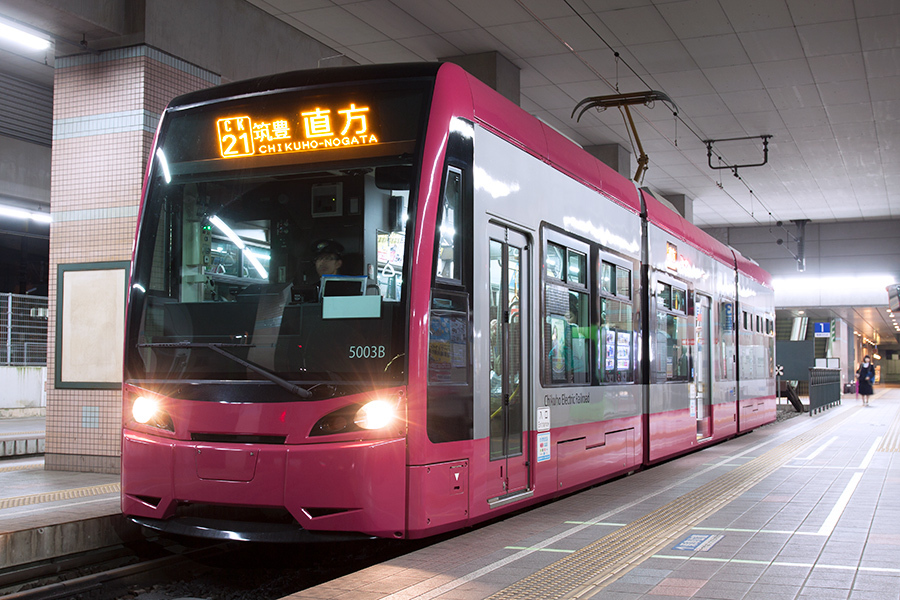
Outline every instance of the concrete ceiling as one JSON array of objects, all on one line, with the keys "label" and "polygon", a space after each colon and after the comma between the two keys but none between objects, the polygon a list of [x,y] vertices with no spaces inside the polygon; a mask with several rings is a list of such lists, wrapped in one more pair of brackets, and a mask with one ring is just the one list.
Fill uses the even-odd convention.
[{"label": "concrete ceiling", "polygon": [[800,317],[806,317],[812,322],[826,322],[836,318],[842,319],[850,325],[852,333],[860,337],[865,337],[870,344],[878,344],[880,348],[896,349],[898,333],[900,333],[900,315],[894,313],[885,307],[822,307],[817,308],[777,310],[777,319]]},{"label": "concrete ceiling", "polygon": [[[615,143],[632,148],[623,118],[617,110],[587,113],[578,123],[569,116],[577,102],[588,96],[652,89],[665,91],[677,104],[680,123],[664,105],[638,109],[639,134],[651,162],[644,182],[665,194],[683,194],[694,200],[694,222],[700,226],[740,225],[805,218],[817,221],[900,218],[900,2],[889,0],[250,0],[253,4],[360,63],[434,60],[443,57],[497,50],[521,69],[521,106],[584,146]],[[767,166],[738,170],[740,181],[728,170],[711,170],[703,140],[772,135]],[[762,162],[762,142],[758,140],[715,144],[713,164],[749,164]]]},{"label": "concrete ceiling", "polygon": [[[620,111],[588,112],[576,123],[570,113],[584,97],[654,89],[663,91],[676,102],[679,121],[663,103],[634,110],[641,140],[651,160],[643,183],[664,194],[683,194],[693,201],[694,222],[700,226],[736,226],[802,219],[817,221],[900,218],[900,3],[895,0],[513,0],[246,0],[361,64],[429,60],[496,50],[520,68],[521,106],[582,145],[618,144],[633,148]],[[0,14],[54,34],[57,43],[51,50],[26,57],[0,42],[0,71],[51,86],[53,56],[77,53],[82,35],[102,49],[104,39],[126,40],[138,28],[101,3],[80,3],[81,9],[64,3],[0,0]],[[711,169],[704,140],[749,137],[755,139],[715,144],[713,166],[762,162],[762,135],[771,135],[767,166],[738,169],[739,179],[728,169]]]}]

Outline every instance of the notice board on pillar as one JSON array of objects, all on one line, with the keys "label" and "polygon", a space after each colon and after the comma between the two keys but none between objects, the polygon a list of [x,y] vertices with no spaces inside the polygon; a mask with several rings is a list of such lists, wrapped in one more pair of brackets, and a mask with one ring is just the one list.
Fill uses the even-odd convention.
[{"label": "notice board on pillar", "polygon": [[784,374],[780,379],[785,380],[809,381],[809,368],[815,367],[815,340],[792,341],[776,340],[776,364],[783,366]]},{"label": "notice board on pillar", "polygon": [[57,388],[103,389],[119,389],[122,383],[126,288],[129,276],[129,262],[116,262],[84,263],[58,265],[57,282],[55,365],[55,384]]}]

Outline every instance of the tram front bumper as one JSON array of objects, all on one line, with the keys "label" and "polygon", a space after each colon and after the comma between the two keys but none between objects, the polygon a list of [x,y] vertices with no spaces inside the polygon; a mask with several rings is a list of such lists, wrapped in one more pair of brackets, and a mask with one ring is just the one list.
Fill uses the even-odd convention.
[{"label": "tram front bumper", "polygon": [[224,509],[241,509],[243,522],[265,522],[269,509],[284,509],[302,529],[309,531],[352,532],[381,537],[403,537],[405,533],[406,485],[406,446],[403,438],[385,440],[275,446],[263,444],[212,444],[174,440],[125,431],[122,450],[122,509],[125,516],[165,521],[175,518],[204,518],[201,526],[212,531],[207,537],[216,537],[214,532],[235,529],[230,519],[215,517]]}]

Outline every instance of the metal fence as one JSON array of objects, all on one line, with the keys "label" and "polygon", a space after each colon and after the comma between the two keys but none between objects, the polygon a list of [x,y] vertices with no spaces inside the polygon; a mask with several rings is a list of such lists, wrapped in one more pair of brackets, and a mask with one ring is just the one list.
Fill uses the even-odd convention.
[{"label": "metal fence", "polygon": [[809,413],[811,417],[816,412],[829,408],[834,405],[841,403],[841,397],[840,380],[841,370],[834,368],[809,368]]},{"label": "metal fence", "polygon": [[0,366],[46,366],[47,348],[48,297],[0,293]]}]

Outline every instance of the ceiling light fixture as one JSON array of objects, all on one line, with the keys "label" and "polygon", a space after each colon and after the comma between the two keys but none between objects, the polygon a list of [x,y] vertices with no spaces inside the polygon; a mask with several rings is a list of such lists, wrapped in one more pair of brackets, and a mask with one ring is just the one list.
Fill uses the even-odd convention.
[{"label": "ceiling light fixture", "polygon": [[0,204],[0,216],[10,217],[25,220],[31,220],[44,223],[51,223],[52,219],[51,215],[46,213],[36,212],[8,206]]},{"label": "ceiling light fixture", "polygon": [[8,40],[29,50],[38,51],[47,50],[50,46],[50,41],[30,31],[25,27],[16,23],[12,24],[7,21],[0,21],[0,39]]}]

